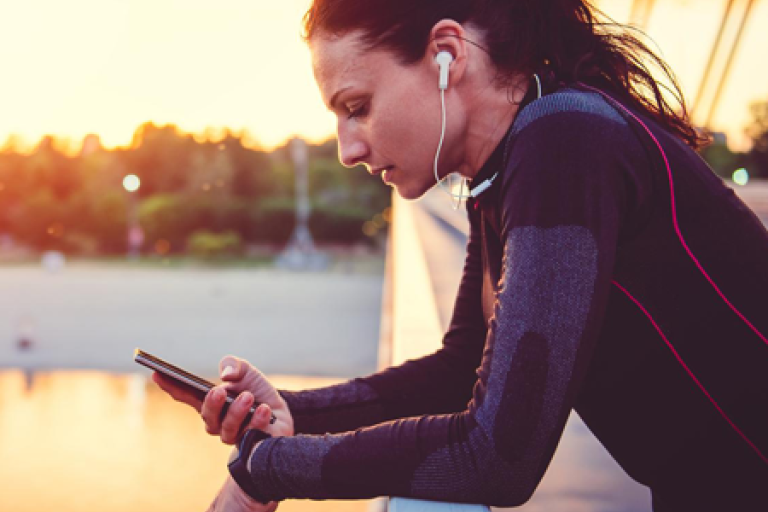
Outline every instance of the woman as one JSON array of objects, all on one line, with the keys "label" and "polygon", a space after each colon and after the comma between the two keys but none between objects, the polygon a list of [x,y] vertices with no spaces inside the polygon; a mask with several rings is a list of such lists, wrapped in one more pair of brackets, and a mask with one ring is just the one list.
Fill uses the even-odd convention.
[{"label": "woman", "polygon": [[[595,22],[588,6],[580,0],[315,0],[304,21],[315,74],[324,101],[337,116],[340,157],[345,166],[363,164],[408,199],[418,198],[450,172],[457,172],[471,183],[467,207],[471,228],[464,271],[452,320],[441,350],[432,355],[339,386],[295,393],[277,391],[247,362],[229,357],[222,362],[224,387],[244,393],[219,423],[223,390],[212,392],[202,404],[157,376],[157,382],[173,396],[200,409],[209,432],[235,444],[240,423],[254,398],[263,403],[248,425],[274,437],[249,432],[240,444],[247,467],[224,486],[212,510],[266,510],[285,498],[364,498],[383,495],[505,506],[524,504],[542,479],[572,407],[630,476],[651,488],[653,510],[768,510],[768,342],[767,338],[768,236],[763,225],[692,151],[701,141],[685,114],[672,111],[643,63],[655,57],[629,33]],[[268,425],[270,409],[278,420]]]}]

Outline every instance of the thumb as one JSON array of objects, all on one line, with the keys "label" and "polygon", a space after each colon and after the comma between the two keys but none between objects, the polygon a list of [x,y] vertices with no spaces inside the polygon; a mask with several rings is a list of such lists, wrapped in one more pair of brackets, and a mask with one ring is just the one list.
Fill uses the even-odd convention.
[{"label": "thumb", "polygon": [[243,363],[240,359],[234,356],[226,356],[219,362],[219,370],[222,380],[229,381],[236,381],[242,379],[243,375],[243,369],[245,365]]}]

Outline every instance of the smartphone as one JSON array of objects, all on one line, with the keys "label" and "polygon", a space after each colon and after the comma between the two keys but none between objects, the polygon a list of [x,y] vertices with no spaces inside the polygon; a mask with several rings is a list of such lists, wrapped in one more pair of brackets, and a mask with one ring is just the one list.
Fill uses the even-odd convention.
[{"label": "smartphone", "polygon": [[[134,361],[146,367],[159,372],[169,377],[192,390],[202,401],[215,384],[191,373],[137,348],[134,353]],[[238,395],[229,392],[222,410],[221,417],[225,416],[228,409]],[[243,426],[249,422],[256,409],[260,404],[255,401],[243,422]],[[269,423],[274,424],[276,419],[273,413]]]}]

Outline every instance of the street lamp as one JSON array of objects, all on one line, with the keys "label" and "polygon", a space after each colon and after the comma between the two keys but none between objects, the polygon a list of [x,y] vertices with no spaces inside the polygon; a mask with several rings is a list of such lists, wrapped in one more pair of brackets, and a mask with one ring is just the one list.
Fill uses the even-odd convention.
[{"label": "street lamp", "polygon": [[133,174],[128,174],[130,175],[125,176],[123,180],[123,188],[130,193],[136,192],[139,190],[141,183],[139,177]]},{"label": "street lamp", "polygon": [[140,248],[144,241],[144,234],[139,223],[138,214],[138,208],[136,196],[141,184],[139,177],[133,174],[129,174],[124,177],[122,184],[129,196],[129,206],[127,212],[127,233],[128,257],[133,259],[138,257],[140,252]]},{"label": "street lamp", "polygon": [[316,250],[308,225],[311,209],[308,194],[308,151],[306,142],[297,137],[290,141],[290,151],[296,174],[296,225],[290,240],[286,248],[278,258],[276,263],[280,267],[296,270],[309,269],[321,270],[328,266],[328,257]]}]

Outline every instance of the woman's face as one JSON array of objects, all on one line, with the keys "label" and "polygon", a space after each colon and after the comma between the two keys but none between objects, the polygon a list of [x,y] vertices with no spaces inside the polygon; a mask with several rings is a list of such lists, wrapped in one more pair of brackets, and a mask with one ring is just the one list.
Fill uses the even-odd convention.
[{"label": "woman's face", "polygon": [[[441,113],[437,66],[433,59],[426,58],[412,65],[402,66],[391,52],[383,50],[365,50],[355,32],[339,37],[315,36],[310,43],[314,74],[324,101],[337,118],[337,131],[340,161],[348,168],[363,163],[371,174],[380,175],[385,182],[395,187],[400,195],[408,200],[418,198],[435,184],[433,161],[440,137]],[[444,148],[440,158],[440,169],[451,169],[451,155]]]}]

